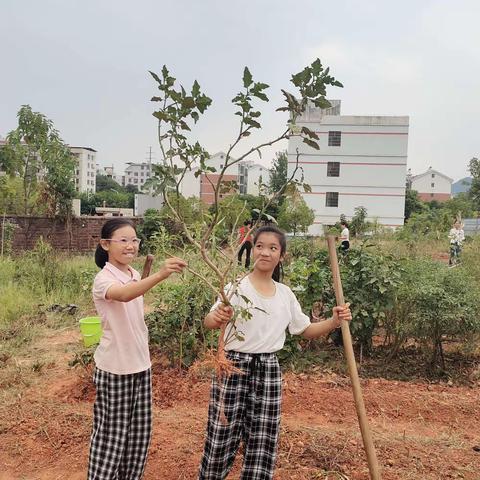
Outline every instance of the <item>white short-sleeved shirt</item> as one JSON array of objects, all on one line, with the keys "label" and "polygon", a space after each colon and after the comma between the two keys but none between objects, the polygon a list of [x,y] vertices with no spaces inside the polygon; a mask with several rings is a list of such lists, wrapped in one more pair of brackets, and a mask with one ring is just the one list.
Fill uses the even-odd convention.
[{"label": "white short-sleeved shirt", "polygon": [[[256,290],[247,275],[240,283],[237,291],[231,300],[232,306],[248,307],[247,303],[243,296],[250,300],[250,312],[253,317],[247,320],[240,318],[236,319],[237,332],[243,337],[244,341],[237,339],[229,340],[225,347],[226,349],[246,353],[270,353],[279,351],[283,348],[286,337],[286,328],[292,335],[300,335],[311,323],[309,317],[302,312],[300,304],[289,287],[281,283],[275,282],[276,292],[272,297],[265,297]],[[228,325],[225,334],[225,340],[229,337],[231,329]],[[221,301],[217,301],[212,310],[219,305]],[[226,288],[227,293],[231,287],[230,283]],[[260,311],[251,307],[258,307]]]},{"label": "white short-sleeved shirt", "polygon": [[341,237],[342,241],[349,241],[349,229],[345,227],[342,231],[341,233]]},{"label": "white short-sleeved shirt", "polygon": [[111,373],[120,375],[137,373],[149,369],[151,365],[148,343],[148,331],[144,319],[143,295],[128,302],[123,302],[112,300],[107,300],[105,296],[108,289],[115,284],[123,285],[141,280],[141,275],[129,266],[129,275],[107,262],[104,268],[96,275],[93,286],[93,298],[98,313],[101,318],[103,332],[100,343],[95,352],[94,357],[97,368]]}]

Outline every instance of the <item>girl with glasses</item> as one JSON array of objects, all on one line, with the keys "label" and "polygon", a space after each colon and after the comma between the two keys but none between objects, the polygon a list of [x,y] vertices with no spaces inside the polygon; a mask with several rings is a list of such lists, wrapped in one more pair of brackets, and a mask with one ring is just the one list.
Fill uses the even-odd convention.
[{"label": "girl with glasses", "polygon": [[144,318],[143,295],[158,283],[166,279],[173,273],[181,273],[187,264],[180,258],[168,258],[159,271],[144,279],[130,265],[138,253],[140,241],[137,237],[134,224],[130,219],[116,218],[108,221],[103,225],[100,242],[95,253],[95,262],[102,270],[96,275],[93,286],[93,299],[102,323],[103,334],[94,355],[95,364],[94,379],[96,391],[88,470],[88,480],[136,480],[142,478],[150,442],[152,425],[151,364],[148,345],[148,333]]}]

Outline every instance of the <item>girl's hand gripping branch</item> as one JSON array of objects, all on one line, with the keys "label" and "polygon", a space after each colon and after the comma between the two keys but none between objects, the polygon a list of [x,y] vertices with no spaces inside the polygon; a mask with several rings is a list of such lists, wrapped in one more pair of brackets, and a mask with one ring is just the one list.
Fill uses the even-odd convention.
[{"label": "girl's hand gripping branch", "polygon": [[173,273],[181,273],[187,265],[185,261],[177,257],[172,257],[165,260],[164,264],[158,273],[162,280],[166,279]]},{"label": "girl's hand gripping branch", "polygon": [[131,282],[125,285],[115,284],[110,287],[106,293],[106,299],[124,302],[128,302],[142,295],[143,295],[157,284],[169,277],[173,273],[181,273],[188,264],[183,260],[177,257],[173,257],[167,259],[161,269],[148,277],[136,282]]},{"label": "girl's hand gripping branch", "polygon": [[204,324],[208,329],[213,329],[220,328],[231,320],[233,316],[234,312],[233,308],[231,306],[227,306],[220,304],[216,309],[212,311],[205,317]]}]

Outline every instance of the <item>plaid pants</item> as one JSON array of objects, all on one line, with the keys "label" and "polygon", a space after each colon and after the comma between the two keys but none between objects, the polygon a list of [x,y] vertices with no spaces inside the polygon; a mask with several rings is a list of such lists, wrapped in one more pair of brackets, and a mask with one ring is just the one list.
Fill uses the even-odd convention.
[{"label": "plaid pants", "polygon": [[[223,480],[228,474],[233,464],[241,439],[244,445],[244,459],[241,480],[272,480],[280,425],[282,385],[281,371],[275,354],[249,354],[237,352],[228,352],[228,357],[234,362],[235,366],[243,371],[244,375],[234,374],[218,382],[214,377],[212,385],[207,428],[207,436],[198,478],[200,480]],[[222,414],[223,406],[224,418]]]},{"label": "plaid pants", "polygon": [[125,375],[115,375],[96,368],[93,377],[96,388],[96,397],[94,407],[93,431],[91,438],[88,473],[88,480],[136,480],[142,478],[151,437],[152,421],[151,370]]}]

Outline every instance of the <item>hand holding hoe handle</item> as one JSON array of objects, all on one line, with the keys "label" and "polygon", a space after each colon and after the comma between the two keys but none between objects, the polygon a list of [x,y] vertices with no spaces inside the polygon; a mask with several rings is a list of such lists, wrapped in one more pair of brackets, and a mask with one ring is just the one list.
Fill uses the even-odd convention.
[{"label": "hand holding hoe handle", "polygon": [[[380,471],[373,442],[370,431],[361,389],[352,343],[348,321],[342,321],[341,326],[342,335],[347,362],[354,395],[355,405],[359,422],[364,446],[366,453],[371,480],[381,480]],[[327,238],[328,248],[337,306],[345,305],[344,298],[339,269],[337,255],[335,240],[334,236],[330,235]]]},{"label": "hand holding hoe handle", "polygon": [[152,254],[147,254],[144,265],[141,278],[143,279],[148,277],[150,274],[151,268],[153,263],[154,257]]}]

